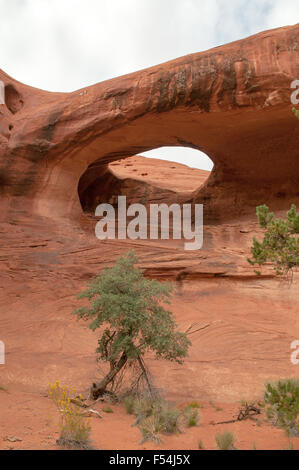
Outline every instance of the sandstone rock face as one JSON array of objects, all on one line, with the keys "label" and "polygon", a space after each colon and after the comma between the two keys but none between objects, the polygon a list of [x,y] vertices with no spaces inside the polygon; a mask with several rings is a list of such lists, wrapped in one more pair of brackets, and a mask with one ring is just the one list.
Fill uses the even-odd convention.
[{"label": "sandstone rock face", "polygon": [[5,84],[6,106],[1,105],[0,162],[2,204],[10,214],[20,205],[20,197],[26,201],[26,211],[46,216],[74,218],[81,213],[77,190],[79,179],[88,166],[96,161],[104,164],[162,146],[187,146],[204,151],[215,163],[214,169],[205,187],[194,193],[194,201],[204,201],[209,220],[218,220],[232,215],[238,216],[262,199],[282,208],[288,199],[298,200],[298,164],[298,125],[290,111],[290,84],[298,75],[298,25],[270,31],[205,52],[191,55],[148,69],[108,81],[71,93],[49,93],[26,86],[0,72],[0,78]]},{"label": "sandstone rock face", "polygon": [[127,205],[136,203],[140,203],[144,205],[148,208],[150,204],[159,204],[163,202],[167,204],[180,203],[192,198],[194,192],[198,187],[203,185],[209,176],[210,172],[187,167],[187,166],[160,160],[137,156],[129,158],[112,163],[103,167],[99,162],[90,165],[79,181],[78,190],[79,196],[83,210],[94,214],[96,206],[101,203],[116,203],[117,199],[117,195],[122,196],[126,196]]},{"label": "sandstone rock face", "polygon": [[[194,335],[190,356],[182,368],[148,360],[160,386],[177,398],[210,398],[231,401],[258,395],[265,380],[286,376],[296,376],[297,371],[290,361],[290,343],[299,338],[298,309],[298,275],[291,286],[282,286],[268,267],[258,280],[246,260],[253,236],[258,234],[255,217],[255,205],[266,203],[279,213],[294,203],[299,203],[299,125],[291,111],[290,83],[299,76],[299,25],[270,31],[198,54],[194,54],[157,66],[70,93],[51,93],[35,89],[20,83],[0,71],[0,78],[5,84],[6,105],[0,105],[0,339],[6,343],[7,363],[0,367],[2,381],[43,390],[49,381],[58,380],[78,387],[88,387],[97,372],[94,357],[97,336],[78,323],[70,313],[77,304],[74,297],[83,287],[85,282],[131,247],[135,249],[148,276],[176,281],[177,292],[171,307],[181,328],[186,328],[193,322],[204,328]],[[184,252],[183,241],[120,240],[100,242],[94,236],[94,219],[88,215],[98,202],[109,202],[116,192],[128,196],[129,202],[202,202],[204,206],[204,248],[197,252]],[[203,151],[215,162],[211,174],[168,162],[150,161],[135,155],[160,146],[186,146]]]}]

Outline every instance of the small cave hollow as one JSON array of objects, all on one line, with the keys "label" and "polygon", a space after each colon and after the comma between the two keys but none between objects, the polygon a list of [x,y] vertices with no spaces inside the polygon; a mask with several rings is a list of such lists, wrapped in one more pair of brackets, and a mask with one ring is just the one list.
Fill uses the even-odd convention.
[{"label": "small cave hollow", "polygon": [[12,84],[9,84],[5,86],[5,103],[7,107],[12,114],[15,114],[23,108],[24,102],[21,95],[17,90]]}]

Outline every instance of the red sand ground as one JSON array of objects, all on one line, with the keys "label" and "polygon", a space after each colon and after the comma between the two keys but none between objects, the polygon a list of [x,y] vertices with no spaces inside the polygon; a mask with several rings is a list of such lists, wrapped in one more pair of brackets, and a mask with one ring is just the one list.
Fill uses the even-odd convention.
[{"label": "red sand ground", "polygon": [[[251,420],[229,424],[211,424],[235,418],[239,410],[239,404],[200,402],[203,408],[199,410],[200,416],[200,425],[191,428],[181,427],[181,433],[169,436],[162,436],[162,442],[158,445],[149,441],[140,445],[141,434],[137,426],[131,427],[135,420],[134,416],[128,415],[122,404],[108,406],[114,411],[108,414],[101,411],[106,406],[98,403],[95,408],[102,414],[103,418],[91,418],[90,422],[92,429],[91,440],[94,448],[104,450],[129,450],[133,449],[142,450],[161,450],[165,449],[174,450],[198,450],[199,441],[202,441],[205,450],[216,449],[215,436],[218,432],[231,431],[236,437],[236,448],[242,450],[253,450],[254,446],[259,450],[265,449],[274,450],[287,449],[291,443],[295,450],[299,450],[299,438],[293,438],[289,439],[282,430],[270,426],[262,414],[258,422]],[[46,397],[39,394],[21,390],[8,392],[1,392],[1,398],[0,449],[10,450],[15,449],[35,449],[54,450],[60,448],[55,444],[59,436],[59,419],[55,405]],[[16,438],[21,440],[15,442],[11,442],[6,438]]]}]

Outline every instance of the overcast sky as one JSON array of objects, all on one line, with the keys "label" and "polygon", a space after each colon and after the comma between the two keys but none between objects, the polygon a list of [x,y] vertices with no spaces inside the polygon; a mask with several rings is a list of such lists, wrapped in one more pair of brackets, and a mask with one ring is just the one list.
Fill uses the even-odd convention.
[{"label": "overcast sky", "polygon": [[[18,80],[36,87],[52,91],[72,91],[94,83],[125,74],[191,53],[201,51],[254,34],[260,31],[299,22],[299,0],[0,0],[0,68]],[[207,158],[198,158],[199,153],[193,150],[172,148],[158,151],[160,156],[171,160],[184,162],[191,166],[209,169],[211,165]]]}]

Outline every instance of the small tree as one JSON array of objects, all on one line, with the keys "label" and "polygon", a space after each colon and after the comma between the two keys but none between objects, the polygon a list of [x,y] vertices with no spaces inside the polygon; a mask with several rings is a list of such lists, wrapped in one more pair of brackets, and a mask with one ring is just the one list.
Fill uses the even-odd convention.
[{"label": "small tree", "polygon": [[[248,258],[248,262],[253,265],[255,264],[262,265],[269,261],[274,263],[276,272],[280,275],[287,274],[291,271],[299,266],[299,240],[298,236],[299,230],[299,214],[296,213],[296,206],[293,204],[287,214],[286,220],[278,218],[274,218],[274,213],[268,211],[270,210],[265,204],[257,207],[256,211],[260,227],[266,230],[264,236],[264,240],[260,243],[254,236],[253,245],[251,249],[252,258]],[[260,275],[260,271],[255,272]]]},{"label": "small tree", "polygon": [[85,320],[92,320],[88,327],[93,330],[102,328],[97,350],[100,359],[110,363],[110,369],[106,376],[99,383],[93,384],[92,394],[95,399],[104,393],[109,385],[128,362],[137,362],[146,375],[142,358],[148,350],[155,352],[156,358],[167,359],[181,364],[186,356],[190,342],[186,334],[176,330],[176,324],[172,317],[172,313],[164,308],[160,303],[168,303],[173,287],[170,283],[163,283],[145,278],[142,271],[133,265],[139,261],[133,252],[129,252],[124,256],[118,259],[113,267],[106,269],[92,280],[85,291],[79,294],[78,298],[87,298],[91,306],[78,308],[74,313]]}]

